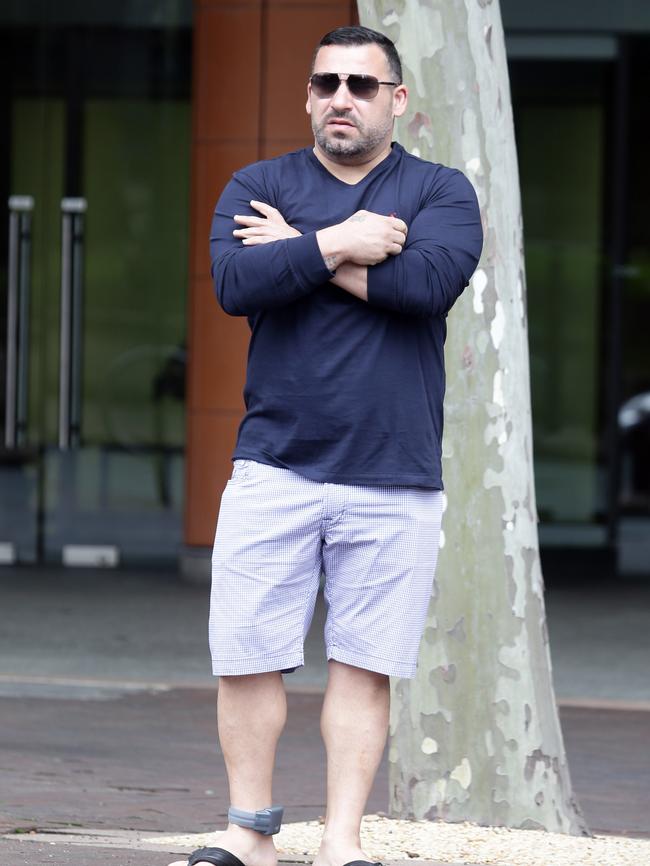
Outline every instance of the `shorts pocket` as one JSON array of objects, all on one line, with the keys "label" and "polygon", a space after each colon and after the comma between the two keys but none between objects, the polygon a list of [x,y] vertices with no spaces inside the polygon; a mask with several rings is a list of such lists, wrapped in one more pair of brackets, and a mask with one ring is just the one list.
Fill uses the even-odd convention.
[{"label": "shorts pocket", "polygon": [[252,461],[241,459],[236,459],[233,463],[233,467],[231,477],[229,481],[233,483],[244,481],[248,478]]}]

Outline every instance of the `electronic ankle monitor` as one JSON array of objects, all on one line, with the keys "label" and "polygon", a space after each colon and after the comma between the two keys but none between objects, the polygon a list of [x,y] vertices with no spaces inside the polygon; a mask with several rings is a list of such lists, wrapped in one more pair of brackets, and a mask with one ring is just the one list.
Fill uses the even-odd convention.
[{"label": "electronic ankle monitor", "polygon": [[274,806],[253,812],[240,809],[230,806],[228,813],[228,822],[248,829],[252,829],[264,835],[272,835],[277,834],[280,830],[283,814],[283,807],[279,806]]}]

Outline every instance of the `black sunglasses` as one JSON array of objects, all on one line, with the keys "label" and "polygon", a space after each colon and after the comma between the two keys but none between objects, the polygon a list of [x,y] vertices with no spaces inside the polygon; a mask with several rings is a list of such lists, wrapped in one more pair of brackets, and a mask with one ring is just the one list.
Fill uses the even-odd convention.
[{"label": "black sunglasses", "polygon": [[370,100],[376,97],[380,85],[397,87],[400,83],[380,81],[374,76],[362,74],[316,73],[311,75],[310,80],[312,91],[318,98],[325,98],[333,96],[339,88],[341,81],[345,81],[351,96],[364,100]]}]

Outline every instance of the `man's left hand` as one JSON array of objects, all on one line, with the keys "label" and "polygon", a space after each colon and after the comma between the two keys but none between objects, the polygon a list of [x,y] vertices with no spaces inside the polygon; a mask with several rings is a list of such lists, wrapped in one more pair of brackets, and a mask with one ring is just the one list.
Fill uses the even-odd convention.
[{"label": "man's left hand", "polygon": [[288,225],[278,210],[263,202],[252,200],[250,206],[264,216],[260,217],[249,215],[234,215],[234,221],[238,224],[246,227],[234,230],[233,235],[242,239],[242,245],[255,245],[268,243],[276,240],[301,236],[301,232]]}]

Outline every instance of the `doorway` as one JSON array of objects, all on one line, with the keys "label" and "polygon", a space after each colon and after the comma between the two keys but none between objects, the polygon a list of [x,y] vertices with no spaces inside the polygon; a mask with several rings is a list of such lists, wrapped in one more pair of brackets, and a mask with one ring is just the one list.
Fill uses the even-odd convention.
[{"label": "doorway", "polygon": [[[2,86],[3,201],[12,204],[4,224],[0,266],[0,367],[2,371],[0,426],[4,432],[0,461],[0,558],[7,562],[59,562],[97,564],[170,561],[179,555],[183,507],[185,339],[190,154],[190,27],[113,20],[100,22],[33,22],[0,30],[0,49],[12,70]],[[66,291],[76,316],[77,340],[66,332]],[[12,294],[24,320],[9,322]],[[10,237],[11,222],[22,227]]]},{"label": "doorway", "polygon": [[610,38],[602,57],[560,58],[555,42],[547,59],[509,59],[521,185],[527,274],[535,469],[542,558],[550,565],[549,572],[564,575],[583,573],[593,579],[624,575],[649,575],[650,477],[647,458],[650,442],[650,386],[647,337],[648,279],[645,152],[638,111],[647,86],[647,38]]}]

